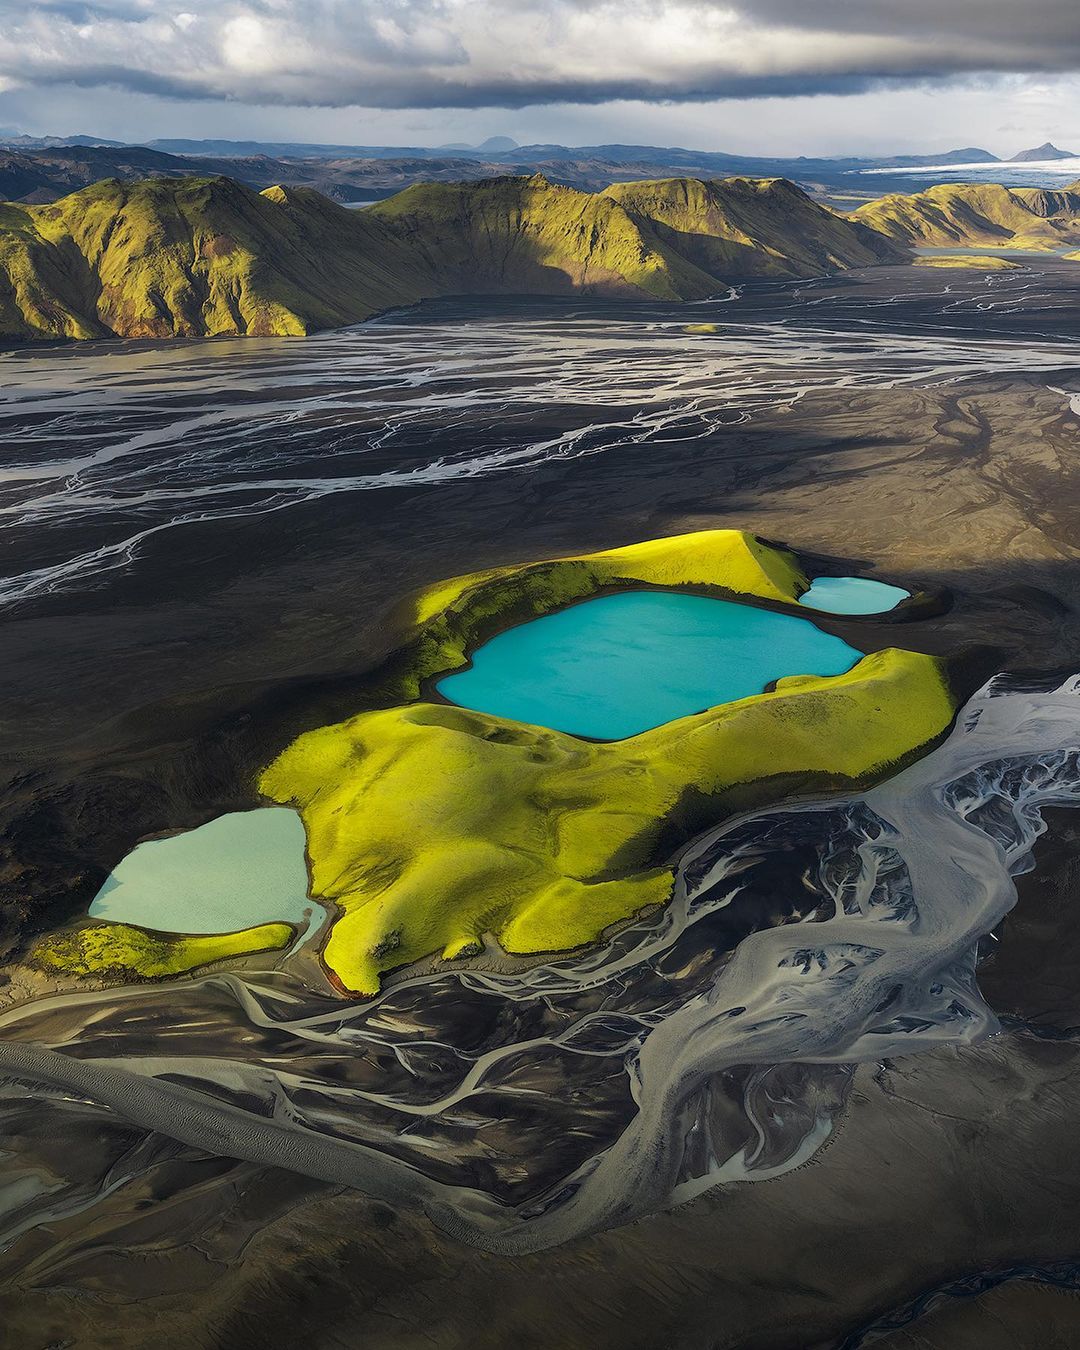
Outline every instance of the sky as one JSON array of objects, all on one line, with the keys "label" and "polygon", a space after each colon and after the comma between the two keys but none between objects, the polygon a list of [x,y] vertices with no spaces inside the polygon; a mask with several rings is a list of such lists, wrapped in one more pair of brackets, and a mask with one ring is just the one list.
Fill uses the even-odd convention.
[{"label": "sky", "polygon": [[645,143],[758,154],[872,154],[978,146],[1004,156],[1046,140],[1080,151],[1080,0],[739,0],[724,4],[682,0],[0,0],[0,130],[43,134],[89,133],[124,141],[187,136],[427,146],[507,134],[522,143]]}]

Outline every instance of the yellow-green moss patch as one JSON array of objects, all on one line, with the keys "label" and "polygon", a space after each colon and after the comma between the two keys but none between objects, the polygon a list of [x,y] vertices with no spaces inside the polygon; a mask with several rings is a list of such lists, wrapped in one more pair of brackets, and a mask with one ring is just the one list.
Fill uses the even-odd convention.
[{"label": "yellow-green moss patch", "polygon": [[[265,796],[300,809],[307,832],[313,894],[342,908],[324,952],[326,964],[348,990],[372,994],[386,971],[434,953],[450,958],[471,950],[491,931],[511,953],[569,949],[596,939],[607,926],[669,897],[673,873],[664,862],[675,846],[730,810],[776,800],[795,783],[807,791],[849,787],[880,775],[941,734],[951,722],[955,704],[937,659],[892,648],[866,657],[844,676],[781,679],[775,690],[688,717],[626,740],[599,744],[454,707],[424,703],[367,713],[302,735],[265,770],[258,785]],[[790,596],[805,581],[793,557],[760,545],[690,536],[593,556],[592,577],[624,574],[630,564],[653,577],[703,581],[727,557],[729,580],[750,593]],[[429,624],[481,583],[465,577],[420,602]],[[688,545],[680,559],[674,543]]]},{"label": "yellow-green moss patch", "polygon": [[978,255],[925,255],[916,257],[913,262],[915,266],[948,269],[976,269],[980,271],[1002,271],[1022,270],[1022,264],[1005,256],[992,254]]},{"label": "yellow-green moss patch", "polygon": [[293,930],[288,924],[271,923],[233,933],[196,936],[170,936],[120,924],[102,923],[50,935],[40,940],[31,951],[29,960],[41,968],[76,977],[157,978],[178,975],[199,966],[227,958],[284,948],[292,940]]}]

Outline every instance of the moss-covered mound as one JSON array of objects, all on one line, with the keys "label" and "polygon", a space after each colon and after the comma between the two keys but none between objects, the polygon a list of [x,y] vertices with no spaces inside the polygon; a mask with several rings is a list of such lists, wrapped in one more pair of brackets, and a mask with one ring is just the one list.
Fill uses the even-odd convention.
[{"label": "moss-covered mound", "polygon": [[892,649],[868,656],[845,675],[833,678],[797,677],[778,682],[776,691],[720,707],[620,742],[591,744],[561,733],[427,702],[368,714],[303,735],[266,770],[259,785],[267,797],[297,805],[305,821],[315,894],[342,909],[325,950],[326,963],[346,989],[373,994],[382,973],[435,952],[452,958],[494,932],[508,952],[529,953],[568,949],[596,939],[606,927],[668,897],[674,876],[660,861],[671,846],[733,807],[768,802],[797,780],[805,789],[857,784],[897,763],[948,727],[954,708],[941,668],[935,659]]},{"label": "moss-covered mound", "polygon": [[989,245],[1051,250],[1080,240],[1080,183],[1058,190],[1031,188],[1009,188],[993,183],[963,184],[942,184],[914,194],[891,194],[859,207],[849,218],[865,225],[893,239],[915,245],[938,246],[972,246]]},{"label": "moss-covered mound", "polygon": [[1012,259],[999,255],[989,254],[981,255],[938,255],[917,257],[914,261],[916,266],[943,269],[973,269],[983,272],[999,272],[1023,270],[1022,264]]},{"label": "moss-covered mound", "polygon": [[[670,859],[673,848],[730,810],[777,800],[785,791],[848,787],[880,775],[944,732],[955,708],[941,665],[933,658],[892,649],[868,656],[842,677],[781,679],[775,690],[678,720],[627,740],[596,745],[559,732],[429,702],[371,712],[299,736],[262,774],[258,787],[267,797],[300,809],[307,833],[313,893],[342,909],[325,949],[325,962],[347,990],[372,994],[386,971],[436,952],[449,959],[474,949],[490,931],[513,953],[563,950],[595,940],[606,927],[670,896]],[[467,650],[501,627],[610,588],[631,585],[685,587],[791,604],[808,586],[795,556],[739,531],[708,531],[560,561],[497,569],[456,579],[428,589],[411,606],[417,635],[407,650],[413,691],[430,676],[465,664]]]},{"label": "moss-covered mound", "polygon": [[293,930],[287,923],[271,923],[233,933],[198,936],[174,936],[152,932],[122,924],[100,923],[47,936],[39,941],[31,951],[30,961],[41,968],[69,976],[120,979],[152,979],[178,975],[197,967],[228,958],[284,948],[292,940]]}]

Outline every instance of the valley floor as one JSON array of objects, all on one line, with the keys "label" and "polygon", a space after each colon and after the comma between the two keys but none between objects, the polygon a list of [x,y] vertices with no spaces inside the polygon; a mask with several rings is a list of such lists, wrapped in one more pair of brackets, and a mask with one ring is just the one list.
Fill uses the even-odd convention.
[{"label": "valley floor", "polygon": [[[386,653],[386,618],[404,593],[465,571],[704,528],[733,527],[868,568],[905,587],[947,587],[954,606],[903,639],[934,653],[970,646],[971,687],[991,669],[1080,670],[1080,267],[1050,260],[993,278],[892,267],[818,282],[744,288],[729,303],[687,307],[448,301],[309,343],[60,349],[0,361],[0,427],[21,465],[44,464],[57,442],[79,447],[72,462],[0,478],[6,582],[0,742],[9,956],[28,932],[78,913],[99,878],[139,837],[247,804],[252,770],[300,727],[353,711],[360,676]],[[860,1067],[837,1135],[805,1166],[776,1180],[713,1191],[685,1207],[536,1256],[506,1259],[458,1246],[421,1218],[324,1185],[129,1133],[126,1148],[153,1156],[149,1172],[21,1237],[3,1256],[0,1318],[15,1346],[286,1346],[501,1350],[508,1345],[625,1350],[792,1350],[863,1345],[859,1332],[934,1290],[986,1271],[1053,1267],[1061,1288],[1036,1277],[930,1305],[913,1330],[882,1322],[876,1346],[1002,1349],[1075,1339],[1080,1171],[1074,1148],[1080,1088],[1074,925],[1080,824],[1056,815],[979,980],[1007,1030],[987,1042]],[[67,1164],[46,1127],[63,1102],[24,1111],[4,1146],[58,1178]],[[718,335],[685,335],[695,318],[721,324]]]}]

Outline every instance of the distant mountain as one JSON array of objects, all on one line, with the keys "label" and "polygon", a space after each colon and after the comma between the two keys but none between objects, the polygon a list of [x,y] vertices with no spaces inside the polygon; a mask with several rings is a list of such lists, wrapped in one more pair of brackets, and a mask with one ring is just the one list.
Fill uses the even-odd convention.
[{"label": "distant mountain", "polygon": [[[912,171],[929,170],[921,183],[933,183],[932,165],[1002,162],[982,147],[966,147],[925,155],[854,158],[763,158],[675,147],[612,144],[572,147],[555,144],[515,145],[509,137],[491,137],[480,146],[402,147],[189,139],[157,140],[144,147],[105,146],[21,148],[37,161],[37,169],[25,164],[17,175],[10,163],[0,174],[0,198],[41,202],[55,199],[84,184],[110,176],[137,177],[119,152],[148,151],[164,158],[143,167],[145,175],[227,175],[256,188],[281,183],[309,186],[341,202],[376,201],[413,183],[431,181],[468,181],[508,175],[525,176],[538,172],[554,182],[594,192],[618,182],[685,176],[712,178],[733,176],[789,178],[819,199],[845,209],[876,194],[910,191],[919,184]],[[37,156],[67,148],[83,148],[90,157],[75,166],[41,161]],[[858,176],[869,169],[875,171],[872,184]],[[1035,169],[1030,183],[1042,181]],[[91,142],[93,137],[65,138]]]},{"label": "distant mountain", "polygon": [[[110,177],[132,180],[153,176],[228,176],[255,188],[281,184],[311,187],[335,200],[354,203],[380,200],[415,183],[473,181],[509,175],[526,176],[539,172],[552,182],[594,193],[616,183],[687,176],[712,179],[732,176],[789,178],[818,198],[846,210],[872,194],[915,191],[919,183],[907,174],[928,164],[993,162],[990,152],[973,146],[928,156],[898,156],[889,161],[795,159],[789,160],[758,159],[678,148],[609,145],[569,148],[551,144],[504,149],[475,147],[407,150],[391,147],[340,147],[224,141],[173,141],[154,144],[193,147],[193,152],[169,153],[159,148],[83,145],[0,152],[0,199],[38,203],[55,200],[82,186]],[[873,179],[859,177],[868,166],[874,169]],[[509,138],[492,138],[485,146],[509,142]],[[211,146],[231,152],[218,155],[206,153]],[[270,155],[262,152],[276,148],[291,153]],[[929,172],[922,183],[935,181]]]},{"label": "distant mountain", "polygon": [[[257,170],[241,161],[214,162],[203,159],[173,157],[141,147],[72,146],[54,146],[30,152],[0,149],[0,200],[40,203],[52,201],[77,189],[106,178],[136,180],[154,177],[206,176],[208,172],[225,172],[247,179],[249,167],[257,178]],[[258,185],[264,186],[275,180],[270,172]]]},{"label": "distant mountain", "polygon": [[594,192],[618,182],[685,176],[708,178],[735,176],[790,178],[819,198],[843,205],[868,195],[857,174],[869,166],[876,170],[873,186],[877,193],[911,190],[912,184],[904,175],[926,163],[963,163],[994,158],[986,150],[966,148],[929,156],[898,156],[890,160],[764,159],[671,147],[604,145],[571,148],[558,145],[514,147],[509,138],[494,137],[481,147],[439,148],[373,146],[362,147],[213,140],[154,141],[149,147],[57,146],[19,150],[26,161],[5,160],[0,169],[0,199],[45,202],[106,177],[225,175],[259,188],[279,183],[309,186],[339,201],[364,202],[381,199],[415,182],[462,181],[540,172],[551,181]]},{"label": "distant mountain", "polygon": [[981,163],[998,163],[1002,162],[996,155],[982,148],[976,147],[967,147],[932,155],[916,155],[898,156],[883,158],[874,162],[881,167],[928,167],[940,165]]},{"label": "distant mountain", "polygon": [[[256,156],[216,159],[208,157],[177,156],[141,147],[65,147],[26,152],[0,150],[0,200],[40,203],[53,201],[81,187],[112,177],[128,180],[162,177],[224,175],[258,188],[282,183],[309,186],[343,202],[378,200],[416,181],[456,181],[503,175],[507,168],[468,157],[432,159],[337,159],[293,160]],[[565,179],[581,179],[580,186],[603,187],[612,179],[599,168],[594,174],[565,173]]]},{"label": "distant mountain", "polygon": [[893,194],[858,208],[851,217],[897,241],[926,246],[966,246],[995,245],[1001,247],[1053,249],[1080,242],[1080,182],[1059,190],[1031,188],[1009,188],[993,183],[940,185],[912,195]]},{"label": "distant mountain", "polygon": [[149,148],[170,154],[228,158],[261,156],[294,159],[357,158],[440,158],[446,153],[444,149],[415,146],[375,146],[280,142],[266,142],[213,139],[157,139],[147,142]]},{"label": "distant mountain", "polygon": [[[438,156],[277,158],[264,155],[216,158],[194,154],[175,155],[145,147],[57,146],[33,151],[0,151],[0,199],[43,204],[93,182],[112,177],[130,180],[149,177],[226,175],[257,189],[277,184],[308,186],[340,202],[376,201],[417,182],[464,181],[541,172],[551,181],[589,191],[598,191],[617,182],[683,176],[798,176],[808,187],[828,181],[845,186],[851,182],[846,168],[837,172],[831,180],[810,162],[785,166],[792,172],[776,174],[771,163],[752,162],[749,170],[742,161],[720,156],[721,162],[696,168],[630,159],[626,147],[604,147],[624,156],[614,161],[600,157],[539,159],[524,152],[489,152],[489,158],[478,158],[472,151]],[[874,186],[883,189],[897,185],[893,180],[877,178]]]},{"label": "distant mountain", "polygon": [[17,149],[30,150],[75,146],[101,146],[119,148],[128,143],[85,135],[76,135],[64,137],[51,136],[37,137],[17,133],[6,135],[0,135],[0,146]]},{"label": "distant mountain", "polygon": [[706,298],[732,277],[808,277],[843,268],[903,259],[903,250],[863,225],[837,216],[784,180],[708,182],[681,179],[623,185],[598,194],[581,193],[535,176],[461,184],[420,184],[364,212],[350,212],[307,188],[272,187],[260,194],[230,179],[162,179],[133,183],[105,180],[50,205],[0,205],[0,336],[10,339],[200,336],[214,334],[302,334],[361,320],[383,309],[443,294],[591,294],[676,300]]},{"label": "distant mountain", "polygon": [[970,147],[926,155],[863,156],[859,157],[754,156],[653,145],[611,143],[571,147],[555,143],[517,144],[508,137],[492,137],[476,147],[457,142],[435,147],[368,145],[338,145],[218,140],[156,140],[148,143],[150,148],[171,154],[222,157],[268,156],[291,159],[392,158],[437,159],[449,153],[520,165],[567,162],[601,162],[611,165],[649,165],[707,173],[769,173],[829,171],[846,172],[865,167],[918,167],[926,165],[994,161],[998,158],[985,149]]},{"label": "distant mountain", "polygon": [[504,136],[491,136],[477,146],[462,142],[448,143],[439,146],[437,150],[491,152],[501,152],[512,151],[518,149],[518,143],[511,138]]},{"label": "distant mountain", "polygon": [[972,147],[947,151],[932,155],[903,155],[868,157],[769,157],[736,155],[725,152],[707,152],[674,147],[610,144],[572,148],[542,144],[517,147],[514,154],[519,160],[542,156],[554,161],[564,158],[597,159],[613,163],[638,162],[661,162],[704,170],[738,172],[759,172],[790,170],[805,174],[817,171],[851,171],[866,167],[901,168],[971,162],[978,160],[995,161],[996,157],[986,150]]},{"label": "distant mountain", "polygon": [[1059,148],[1048,142],[1038,147],[1022,151],[1012,157],[1009,162],[1016,163],[1063,160],[1077,157],[1075,153],[1059,149]]}]

